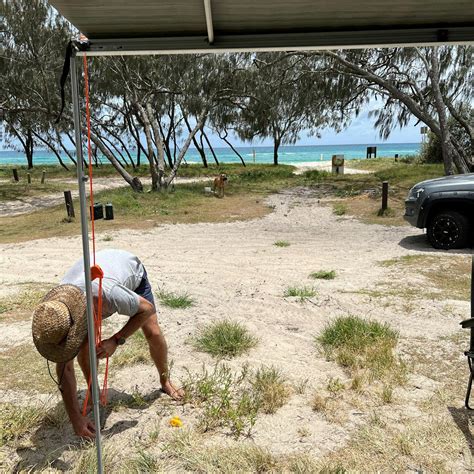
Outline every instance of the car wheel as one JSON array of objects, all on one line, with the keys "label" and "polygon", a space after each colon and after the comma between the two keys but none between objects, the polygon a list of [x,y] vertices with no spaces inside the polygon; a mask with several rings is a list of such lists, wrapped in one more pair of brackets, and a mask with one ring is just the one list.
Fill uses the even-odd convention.
[{"label": "car wheel", "polygon": [[427,234],[429,242],[434,248],[447,250],[461,248],[467,246],[469,235],[469,223],[467,218],[463,215],[454,211],[445,211],[437,214],[431,219],[427,229]]}]

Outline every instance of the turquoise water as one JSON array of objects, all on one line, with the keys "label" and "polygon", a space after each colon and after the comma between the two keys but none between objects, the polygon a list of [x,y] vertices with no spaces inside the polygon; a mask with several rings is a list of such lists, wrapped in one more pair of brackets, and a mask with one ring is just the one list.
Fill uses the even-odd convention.
[{"label": "turquoise water", "polygon": [[[279,162],[288,164],[301,162],[330,161],[333,154],[343,154],[347,160],[365,158],[367,146],[377,146],[377,157],[393,157],[397,153],[400,157],[418,154],[421,146],[419,143],[385,143],[383,144],[343,145],[286,146],[281,147],[279,151]],[[259,146],[261,147],[236,147],[246,162],[253,163],[253,152],[255,149],[255,162],[260,163],[273,163],[273,147]],[[26,158],[23,153],[14,151],[0,151],[0,165],[26,165]],[[38,165],[45,164],[54,164],[58,162],[54,154],[43,150],[36,150],[34,156],[34,164]],[[227,147],[214,149],[219,160],[228,163],[241,161],[233,152]],[[189,149],[185,158],[188,163],[197,163],[202,162],[198,153],[195,149]],[[211,154],[208,150],[206,154],[210,164],[214,161]],[[64,155],[64,161],[69,162],[68,158]],[[146,157],[142,156],[142,162],[146,161]]]}]

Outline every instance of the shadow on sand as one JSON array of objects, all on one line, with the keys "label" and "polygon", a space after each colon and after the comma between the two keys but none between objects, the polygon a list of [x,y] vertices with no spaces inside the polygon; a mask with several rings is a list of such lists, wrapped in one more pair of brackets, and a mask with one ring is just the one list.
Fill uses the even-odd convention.
[{"label": "shadow on sand", "polygon": [[[50,467],[63,471],[72,469],[73,465],[61,458],[66,451],[79,451],[90,448],[90,444],[82,440],[75,435],[68,420],[60,426],[53,426],[47,419],[38,428],[32,436],[28,447],[20,447],[16,449],[19,459],[15,467],[14,472],[25,470],[29,472]],[[148,408],[153,402],[161,397],[162,393],[159,389],[143,397],[143,401],[137,406],[135,396],[111,388],[108,392],[108,406],[101,409],[102,438],[110,438],[136,426],[138,422],[134,420],[122,420],[115,422],[112,426],[105,428],[108,418],[116,406],[121,406],[133,410],[142,410]],[[60,408],[61,400],[53,409]],[[84,393],[80,393],[80,400],[83,400]]]},{"label": "shadow on sand", "polygon": [[435,249],[429,244],[427,240],[426,235],[422,234],[417,235],[411,235],[403,238],[399,243],[400,246],[406,249],[410,250],[414,250],[432,254],[441,253],[452,255],[471,255],[474,250],[473,248],[457,249],[448,251]]},{"label": "shadow on sand", "polygon": [[471,455],[474,456],[473,434],[474,412],[465,408],[447,407],[454,421],[463,434],[466,439]]}]

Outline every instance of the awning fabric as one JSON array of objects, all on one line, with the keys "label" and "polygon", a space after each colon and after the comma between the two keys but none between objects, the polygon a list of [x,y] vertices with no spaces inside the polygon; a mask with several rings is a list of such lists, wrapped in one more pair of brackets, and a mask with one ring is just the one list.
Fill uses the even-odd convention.
[{"label": "awning fabric", "polygon": [[97,52],[104,51],[121,52],[157,49],[183,51],[203,51],[211,49],[237,50],[298,48],[403,44],[425,44],[441,42],[474,42],[474,0],[192,0],[49,0],[51,4],[76,27],[91,40],[92,50]]}]

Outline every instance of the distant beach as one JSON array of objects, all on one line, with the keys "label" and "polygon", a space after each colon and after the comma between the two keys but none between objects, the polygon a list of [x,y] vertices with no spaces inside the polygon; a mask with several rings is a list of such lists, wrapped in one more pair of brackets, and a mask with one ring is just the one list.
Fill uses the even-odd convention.
[{"label": "distant beach", "polygon": [[[279,162],[283,164],[292,164],[323,161],[330,161],[333,154],[343,154],[348,160],[366,158],[366,146],[377,146],[377,157],[393,157],[397,153],[400,157],[419,154],[421,143],[389,143],[379,144],[367,143],[369,144],[345,145],[324,145],[302,146],[281,146],[279,152]],[[255,163],[273,163],[273,146],[258,146],[256,147],[236,147],[247,163],[253,162],[255,149]],[[0,165],[26,165],[26,156],[21,152],[10,150],[0,151]],[[45,150],[36,150],[34,156],[34,163],[37,165],[58,163],[56,156],[52,153]],[[227,147],[213,148],[219,160],[226,163],[239,162],[237,155]],[[198,163],[202,161],[196,149],[189,149],[185,159],[189,163]],[[208,161],[213,162],[211,151],[206,149]],[[66,155],[62,155],[67,163],[69,161]],[[147,160],[142,154],[142,162]],[[136,155],[134,150],[131,155]]]}]

